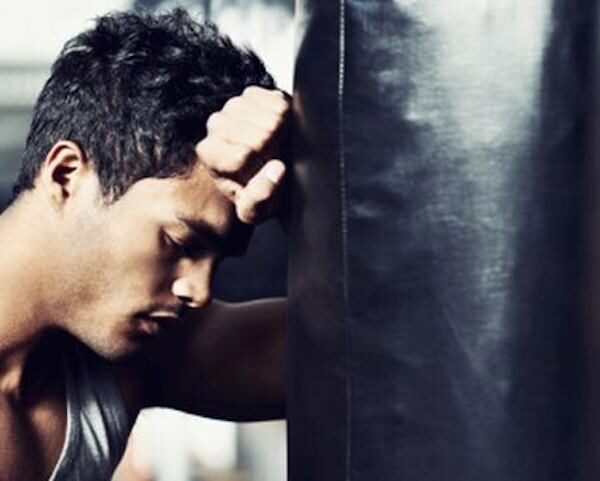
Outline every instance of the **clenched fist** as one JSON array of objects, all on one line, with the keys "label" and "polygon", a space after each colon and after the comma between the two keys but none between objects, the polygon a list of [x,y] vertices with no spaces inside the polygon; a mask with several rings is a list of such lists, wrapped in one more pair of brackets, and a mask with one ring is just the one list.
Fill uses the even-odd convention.
[{"label": "clenched fist", "polygon": [[237,215],[243,223],[256,223],[264,220],[272,214],[276,205],[276,199],[286,171],[285,165],[280,158],[280,154],[290,111],[290,100],[286,94],[277,90],[270,90],[255,86],[246,87],[242,94],[227,101],[222,110],[211,115],[207,122],[207,136],[196,145],[196,152],[199,159],[212,175],[219,189],[235,204]]}]

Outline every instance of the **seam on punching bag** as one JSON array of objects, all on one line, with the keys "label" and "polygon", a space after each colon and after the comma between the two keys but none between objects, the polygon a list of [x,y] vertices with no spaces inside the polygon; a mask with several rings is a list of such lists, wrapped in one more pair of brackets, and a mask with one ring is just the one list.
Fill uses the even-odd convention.
[{"label": "seam on punching bag", "polygon": [[342,314],[344,318],[346,379],[346,435],[345,468],[345,480],[350,481],[352,477],[351,472],[352,430],[351,418],[352,406],[352,371],[350,367],[350,357],[351,335],[346,313],[349,296],[348,290],[347,233],[347,208],[346,169],[344,151],[344,99],[345,63],[346,19],[345,0],[339,0],[339,12],[338,89],[338,130],[340,181],[341,231],[342,257],[343,304]]}]

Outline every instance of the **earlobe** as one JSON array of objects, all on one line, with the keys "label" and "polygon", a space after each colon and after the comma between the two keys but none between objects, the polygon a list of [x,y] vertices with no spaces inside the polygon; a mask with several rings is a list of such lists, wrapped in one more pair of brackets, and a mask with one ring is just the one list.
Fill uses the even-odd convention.
[{"label": "earlobe", "polygon": [[59,208],[76,193],[89,169],[87,160],[83,152],[75,142],[64,140],[56,142],[46,156],[39,175],[42,188],[48,199],[55,207]]}]

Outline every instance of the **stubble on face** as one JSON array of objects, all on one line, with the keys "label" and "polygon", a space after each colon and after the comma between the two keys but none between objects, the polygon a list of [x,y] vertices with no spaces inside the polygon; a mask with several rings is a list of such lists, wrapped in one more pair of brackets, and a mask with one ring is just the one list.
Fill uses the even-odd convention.
[{"label": "stubble on face", "polygon": [[[159,179],[149,178],[137,182],[120,198],[112,204],[97,202],[82,211],[82,216],[71,224],[73,238],[69,245],[65,284],[65,294],[72,309],[65,310],[64,324],[70,332],[102,356],[115,359],[132,354],[145,345],[152,336],[140,329],[140,317],[153,310],[171,310],[179,303],[170,290],[177,273],[177,266],[172,257],[165,252],[163,231],[181,222],[182,218],[204,224],[225,238],[235,223],[235,213],[232,204],[218,191],[207,173],[195,168],[193,175],[186,178]],[[71,237],[66,234],[65,243]]]}]

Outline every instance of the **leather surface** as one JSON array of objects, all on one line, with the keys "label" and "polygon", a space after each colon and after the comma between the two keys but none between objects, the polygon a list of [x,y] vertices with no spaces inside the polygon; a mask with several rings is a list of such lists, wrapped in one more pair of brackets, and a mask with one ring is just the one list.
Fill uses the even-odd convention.
[{"label": "leather surface", "polygon": [[301,0],[297,3],[299,32],[295,98],[298,123],[295,199],[290,251],[289,400],[290,481],[380,481],[564,481],[581,479],[582,238],[586,168],[586,119],[590,99],[589,64],[594,2],[573,0],[427,0],[335,1]]}]

